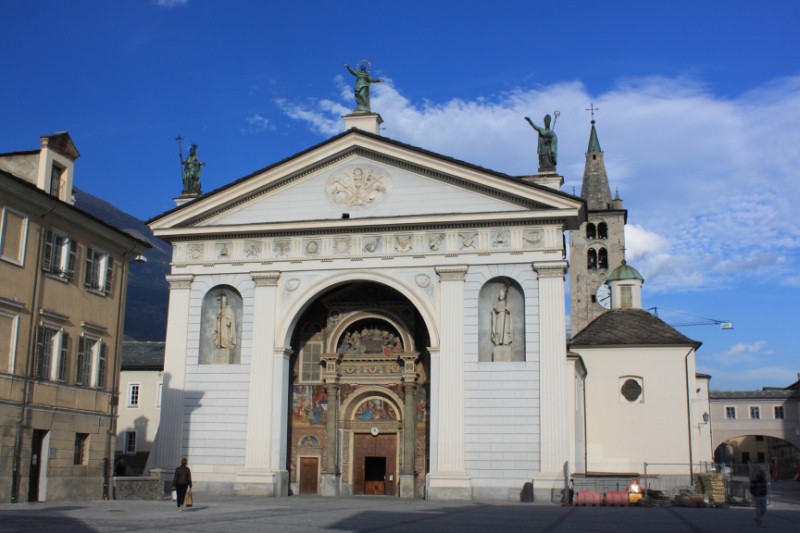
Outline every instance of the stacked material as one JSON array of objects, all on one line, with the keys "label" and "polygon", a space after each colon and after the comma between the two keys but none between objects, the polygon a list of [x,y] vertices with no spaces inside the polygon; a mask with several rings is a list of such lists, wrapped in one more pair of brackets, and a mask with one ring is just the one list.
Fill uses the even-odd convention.
[{"label": "stacked material", "polygon": [[698,474],[695,479],[695,491],[704,495],[712,505],[725,504],[725,487],[722,475],[717,473]]}]

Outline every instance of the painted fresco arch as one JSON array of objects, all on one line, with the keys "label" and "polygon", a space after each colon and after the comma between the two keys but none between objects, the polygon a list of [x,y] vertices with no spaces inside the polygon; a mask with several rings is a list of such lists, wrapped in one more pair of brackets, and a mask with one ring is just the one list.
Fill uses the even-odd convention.
[{"label": "painted fresco arch", "polygon": [[358,271],[329,276],[321,274],[314,282],[305,287],[300,287],[294,300],[284,314],[288,321],[279,324],[276,334],[276,346],[290,346],[293,334],[305,310],[315,302],[319,297],[335,287],[354,283],[371,282],[386,286],[395,290],[406,298],[416,309],[419,313],[427,329],[432,350],[439,346],[439,332],[435,318],[434,310],[426,299],[420,292],[415,290],[404,280],[397,277],[369,271]]}]

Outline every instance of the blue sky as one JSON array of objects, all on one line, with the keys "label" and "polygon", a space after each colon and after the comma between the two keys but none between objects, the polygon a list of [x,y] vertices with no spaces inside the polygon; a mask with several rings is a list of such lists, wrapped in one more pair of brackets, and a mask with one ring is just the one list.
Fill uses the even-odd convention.
[{"label": "blue sky", "polygon": [[579,190],[589,130],[589,103],[599,108],[595,118],[612,189],[618,189],[630,216],[626,233],[629,262],[645,275],[644,305],[682,313],[660,312],[667,322],[694,322],[698,317],[734,321],[733,331],[707,325],[680,329],[701,342],[697,370],[711,374],[713,389],[745,389],[789,385],[800,371],[796,313],[800,291],[800,227],[796,221],[800,196],[797,177],[800,166],[800,3],[792,1],[554,2],[512,1],[280,2],[181,0],[74,1],[4,0],[0,5],[4,29],[0,36],[1,99],[0,152],[35,149],[40,135],[67,129],[82,154],[76,165],[76,185],[145,220],[172,207],[181,187],[176,135],[199,145],[198,156],[207,163],[201,183],[207,192],[333,136],[343,128],[340,116],[353,109],[352,78],[342,65],[367,58],[386,83],[374,86],[372,108],[385,118],[383,135],[516,176],[536,172],[535,135],[523,119],[559,110],[559,172],[565,176],[564,191]]}]

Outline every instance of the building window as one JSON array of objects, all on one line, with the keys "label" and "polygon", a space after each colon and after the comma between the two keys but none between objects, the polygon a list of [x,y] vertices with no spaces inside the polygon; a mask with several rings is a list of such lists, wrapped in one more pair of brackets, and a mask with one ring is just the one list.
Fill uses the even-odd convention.
[{"label": "building window", "polygon": [[598,268],[603,269],[608,269],[608,254],[606,248],[600,248],[598,255]]},{"label": "building window", "polygon": [[774,406],[774,418],[777,419],[784,419],[784,407],[782,406]]},{"label": "building window", "polygon": [[107,345],[100,340],[84,336],[80,336],[78,344],[78,349],[76,367],[76,384],[88,387],[92,387],[104,388],[106,379],[107,351]]},{"label": "building window", "polygon": [[587,268],[590,270],[597,268],[597,252],[593,249],[589,249],[587,253]]},{"label": "building window", "polygon": [[633,288],[630,286],[619,286],[620,302],[620,307],[627,309],[633,308]]},{"label": "building window", "polygon": [[138,384],[129,384],[128,399],[128,407],[135,408],[139,407],[140,385]]},{"label": "building window", "polygon": [[63,329],[42,325],[37,327],[37,335],[34,374],[35,378],[57,381],[66,381],[66,376],[68,365],[70,337]]},{"label": "building window", "polygon": [[52,196],[59,197],[60,193],[63,183],[63,176],[66,169],[56,163],[53,163],[51,170],[50,193]]},{"label": "building window", "polygon": [[760,419],[760,408],[757,406],[752,406],[749,408],[750,412],[750,418],[756,420]]},{"label": "building window", "polygon": [[320,381],[320,356],[322,352],[322,342],[307,342],[304,346],[301,353],[301,382],[316,382]]},{"label": "building window", "polygon": [[82,433],[76,433],[75,440],[73,465],[84,465],[88,464],[88,443],[89,435]]},{"label": "building window", "polygon": [[15,371],[17,338],[18,332],[19,319],[18,315],[11,314],[0,311],[0,371],[12,373]]},{"label": "building window", "polygon": [[4,208],[0,222],[0,259],[7,261],[20,266],[24,266],[24,258],[26,242],[28,221],[27,216],[22,213],[6,208]]},{"label": "building window", "polygon": [[89,247],[86,254],[84,280],[84,285],[87,289],[107,295],[111,292],[113,280],[113,274],[114,262],[112,257],[107,253],[101,250],[95,248]]},{"label": "building window", "polygon": [[621,378],[622,384],[619,392],[625,400],[629,402],[637,402],[641,403],[643,400],[642,396],[643,390],[643,383],[641,378],[631,377]]},{"label": "building window", "polygon": [[77,246],[75,241],[67,235],[57,231],[48,229],[46,232],[44,255],[42,269],[46,272],[68,280],[73,278],[77,254]]},{"label": "building window", "polygon": [[729,420],[735,420],[736,418],[736,409],[735,407],[727,406],[729,407],[725,407],[725,418]]},{"label": "building window", "polygon": [[605,222],[602,222],[598,224],[597,229],[598,238],[601,239],[606,239],[608,238],[608,234],[607,225]]},{"label": "building window", "polygon": [[592,223],[588,223],[586,227],[586,238],[589,239],[595,239],[596,237],[596,229],[594,224]]},{"label": "building window", "polygon": [[136,453],[136,432],[132,431],[125,431],[125,454],[131,455]]}]

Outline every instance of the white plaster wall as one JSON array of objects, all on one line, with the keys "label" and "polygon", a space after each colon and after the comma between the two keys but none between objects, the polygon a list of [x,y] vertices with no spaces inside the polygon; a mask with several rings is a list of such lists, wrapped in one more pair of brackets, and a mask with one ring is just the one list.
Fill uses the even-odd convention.
[{"label": "white plaster wall", "polygon": [[[531,480],[540,467],[539,372],[539,328],[538,279],[530,264],[472,266],[465,277],[465,333],[464,337],[465,365],[465,427],[466,467],[474,488],[488,487],[520,490],[525,482]],[[478,362],[478,322],[480,314],[477,304],[480,290],[485,283],[496,277],[511,277],[519,283],[525,294],[526,362]]]},{"label": "white plaster wall", "polygon": [[[137,452],[143,452],[149,451],[155,437],[160,422],[161,410],[158,396],[159,386],[162,382],[162,372],[154,370],[146,371],[133,371],[127,370],[121,372],[119,388],[120,396],[117,426],[116,451],[122,452],[125,446],[124,435],[126,431],[137,430]],[[129,407],[129,384],[139,384],[139,407]],[[139,430],[144,427],[145,431],[139,434]]]},{"label": "white plaster wall", "polygon": [[[605,347],[599,348],[571,347],[582,356],[588,372],[586,381],[587,401],[587,438],[588,470],[607,472],[643,472],[643,462],[689,464],[689,423],[687,411],[687,391],[684,359],[689,347]],[[637,376],[643,379],[643,402],[629,402],[620,394],[620,380],[621,376]],[[655,472],[658,468],[649,466],[647,472]],[[690,372],[693,377],[695,371],[692,365]]]}]

